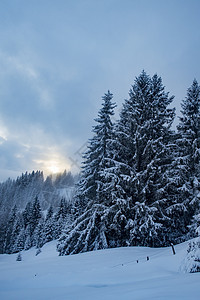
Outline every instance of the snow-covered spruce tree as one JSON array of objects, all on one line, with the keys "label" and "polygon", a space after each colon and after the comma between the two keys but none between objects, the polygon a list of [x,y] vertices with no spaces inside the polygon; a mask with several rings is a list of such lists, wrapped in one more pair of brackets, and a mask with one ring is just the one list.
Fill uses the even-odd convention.
[{"label": "snow-covered spruce tree", "polygon": [[191,236],[195,236],[195,231],[198,226],[198,215],[200,212],[200,169],[199,165],[200,161],[200,87],[195,79],[192,84],[187,91],[187,95],[185,99],[182,103],[182,108],[180,120],[178,127],[177,127],[180,137],[177,142],[179,150],[178,164],[179,166],[181,182],[178,190],[179,190],[183,201],[184,207],[184,216],[185,224],[188,225],[192,223],[192,219],[195,214],[196,216],[194,219],[193,225],[191,227]]},{"label": "snow-covered spruce tree", "polygon": [[4,246],[4,253],[12,253],[12,235],[16,219],[17,213],[17,206],[15,205],[12,210],[9,217],[8,221],[7,226],[5,237]]},{"label": "snow-covered spruce tree", "polygon": [[[72,203],[67,201],[63,198],[61,200],[57,211],[50,222],[47,221],[47,226],[48,224],[53,230],[53,234],[55,239],[59,238],[63,229],[67,226],[71,225],[71,224],[74,219],[73,215],[72,214]],[[45,228],[47,229],[48,226]]]},{"label": "snow-covered spruce tree", "polygon": [[16,253],[24,249],[25,241],[25,231],[23,227],[18,235],[14,244],[12,248],[12,253]]},{"label": "snow-covered spruce tree", "polygon": [[47,242],[54,240],[57,237],[56,232],[56,228],[55,219],[52,217],[50,218],[46,220],[45,219],[44,230],[44,245]]},{"label": "snow-covered spruce tree", "polygon": [[[128,100],[125,100],[119,121],[116,127],[116,139],[113,144],[115,149],[110,164],[115,166],[107,170],[107,176],[115,178],[118,187],[118,191],[121,190],[121,195],[117,196],[113,201],[124,206],[124,213],[119,210],[120,219],[123,219],[125,231],[130,244],[135,245],[157,246],[163,245],[164,233],[164,224],[168,218],[165,211],[170,197],[162,192],[165,188],[164,174],[172,161],[172,157],[169,145],[173,135],[170,129],[172,123],[175,115],[174,110],[168,108],[173,99],[165,91],[161,78],[155,75],[152,78],[143,71],[135,80],[135,82],[130,91]],[[117,223],[113,222],[113,227],[117,228]]]},{"label": "snow-covered spruce tree", "polygon": [[50,206],[47,212],[46,218],[45,220],[43,232],[44,232],[44,243],[51,241],[56,238],[57,234],[56,233],[56,227],[57,219],[53,217],[53,208],[54,207]]},{"label": "snow-covered spruce tree", "polygon": [[[91,200],[93,201],[97,199],[100,201],[100,195],[101,193],[100,188],[102,177],[100,174],[101,171],[105,169],[106,163],[106,158],[110,155],[108,145],[109,140],[112,138],[113,132],[113,125],[111,120],[111,116],[113,116],[114,112],[115,104],[111,102],[113,95],[109,92],[102,97],[103,102],[102,105],[103,106],[100,110],[98,116],[99,117],[94,120],[98,123],[93,128],[94,137],[88,141],[88,149],[83,156],[83,168],[82,172],[81,177],[78,184],[76,197],[80,202],[83,198],[83,202],[87,204]],[[84,207],[84,204],[81,205]]]},{"label": "snow-covered spruce tree", "polygon": [[63,197],[60,201],[59,208],[58,206],[58,210],[55,216],[56,220],[59,220],[59,218],[65,219],[67,215],[68,212],[67,207],[68,209],[66,201]]},{"label": "snow-covered spruce tree", "polygon": [[67,226],[59,240],[58,246],[58,250],[61,255],[76,253],[98,249],[107,248],[108,246],[105,233],[106,229],[105,222],[107,209],[104,192],[104,184],[105,182],[104,171],[107,166],[108,160],[111,154],[108,145],[113,136],[113,125],[111,119],[115,105],[112,101],[113,95],[109,92],[102,97],[103,103],[96,120],[97,124],[93,129],[94,137],[89,140],[88,149],[84,156],[84,163],[80,181],[78,185],[76,200],[76,206],[82,209],[77,219],[71,226]]},{"label": "snow-covered spruce tree", "polygon": [[28,202],[25,209],[22,214],[23,215],[23,219],[25,231],[25,242],[24,249],[27,250],[33,246],[35,245],[35,239],[34,234],[35,236],[35,231],[42,217],[41,209],[39,199],[38,201],[38,197],[36,197],[33,202],[34,203]]},{"label": "snow-covered spruce tree", "polygon": [[20,251],[17,256],[16,261],[22,261],[22,256]]},{"label": "snow-covered spruce tree", "polygon": [[179,137],[178,133],[174,133],[167,147],[171,154],[171,159],[169,159],[166,168],[162,174],[162,183],[161,187],[157,191],[160,199],[162,199],[161,204],[163,216],[162,223],[162,228],[163,245],[167,245],[179,243],[184,241],[187,230],[187,226],[185,222],[185,215],[186,209],[184,204],[184,200],[181,194],[180,188],[182,180],[181,169],[178,160],[178,147],[176,142]]},{"label": "snow-covered spruce tree", "polygon": [[200,272],[200,238],[197,239],[189,242],[186,256],[182,262],[180,268],[181,271],[187,273],[191,273]]},{"label": "snow-covered spruce tree", "polygon": [[34,201],[33,201],[31,213],[30,219],[30,223],[31,235],[33,234],[35,229],[39,223],[40,218],[42,217],[40,203],[38,197],[35,197]]},{"label": "snow-covered spruce tree", "polygon": [[36,248],[41,248],[45,243],[45,238],[44,227],[45,225],[44,220],[42,217],[39,222],[34,231],[32,238],[32,246],[36,246]]},{"label": "snow-covered spruce tree", "polygon": [[24,250],[29,250],[33,245],[32,237],[31,232],[29,224],[26,228],[25,233],[25,239]]},{"label": "snow-covered spruce tree", "polygon": [[53,208],[51,204],[50,207],[48,209],[45,221],[46,221],[52,218],[53,216]]},{"label": "snow-covered spruce tree", "polygon": [[[11,238],[11,246],[10,251],[13,253],[15,253],[23,249],[24,242],[23,239],[23,235],[19,234],[23,231],[23,220],[22,216],[20,212],[18,212],[16,216],[16,219],[14,224],[12,233]],[[17,249],[18,247],[20,248],[19,250]]]},{"label": "snow-covered spruce tree", "polygon": [[29,201],[26,205],[26,206],[23,212],[22,213],[24,225],[25,229],[30,223],[31,216],[32,210],[32,203]]}]

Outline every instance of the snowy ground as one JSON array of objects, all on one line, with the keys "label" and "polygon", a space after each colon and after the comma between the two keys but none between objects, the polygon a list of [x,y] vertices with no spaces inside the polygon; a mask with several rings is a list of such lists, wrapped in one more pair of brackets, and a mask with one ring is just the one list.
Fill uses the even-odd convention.
[{"label": "snowy ground", "polygon": [[[0,255],[0,300],[19,300],[36,300],[40,299],[45,300],[88,300],[92,299],[97,300],[124,300],[155,299],[159,300],[164,299],[185,299],[190,300],[200,299],[200,273],[192,274],[184,274],[179,271],[180,264],[186,253],[187,243],[180,244],[175,247],[176,251],[176,255],[172,255],[171,248],[155,249],[139,247],[121,248],[104,250],[69,256],[59,257],[55,249],[56,243],[52,242],[45,245],[39,255],[35,256],[36,249],[32,249],[22,253],[23,262],[16,262],[16,255]],[[145,260],[148,255],[150,260]],[[139,259],[139,263],[135,262]]]}]

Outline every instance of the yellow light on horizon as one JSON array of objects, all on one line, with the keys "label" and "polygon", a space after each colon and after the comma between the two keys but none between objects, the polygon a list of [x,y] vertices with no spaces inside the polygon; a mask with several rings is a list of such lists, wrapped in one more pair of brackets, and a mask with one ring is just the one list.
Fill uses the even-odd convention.
[{"label": "yellow light on horizon", "polygon": [[48,171],[53,174],[59,173],[61,170],[57,164],[55,163],[57,162],[51,162],[49,166],[47,166]]},{"label": "yellow light on horizon", "polygon": [[37,165],[37,167],[36,168],[43,171],[45,175],[45,176],[52,175],[56,175],[56,174],[64,172],[64,170],[70,171],[70,166],[68,162],[64,159],[58,155],[54,154],[53,156],[52,154],[50,155],[55,157],[51,159],[47,158],[47,159],[34,160]]}]

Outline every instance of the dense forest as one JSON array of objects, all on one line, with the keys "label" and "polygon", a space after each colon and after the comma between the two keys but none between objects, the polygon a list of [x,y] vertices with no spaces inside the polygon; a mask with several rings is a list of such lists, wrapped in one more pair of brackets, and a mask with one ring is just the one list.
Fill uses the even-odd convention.
[{"label": "dense forest", "polygon": [[[199,165],[200,149],[200,87],[195,79],[187,91],[186,96],[182,103],[181,117],[179,117],[177,131],[171,129],[175,116],[175,110],[172,106],[174,97],[169,95],[166,91],[161,78],[156,74],[151,77],[144,70],[135,80],[129,92],[129,98],[125,100],[118,120],[113,122],[114,110],[116,105],[113,101],[113,96],[109,90],[102,98],[102,106],[95,120],[96,124],[93,128],[93,137],[89,140],[87,150],[84,154],[82,170],[78,180],[69,173],[60,174],[54,181],[50,175],[44,180],[42,172],[37,172],[30,174],[24,174],[15,181],[8,180],[0,185],[1,237],[1,253],[12,253],[35,246],[40,250],[45,243],[53,239],[58,239],[57,249],[60,255],[64,255],[106,248],[126,246],[139,246],[161,247],[184,241],[196,236],[199,230],[200,216],[200,169]],[[61,197],[61,191],[67,189],[72,191],[69,197]]]},{"label": "dense forest", "polygon": [[36,172],[29,173],[31,174],[26,173],[14,180],[9,179],[6,181],[0,184],[0,253],[14,253],[24,249],[28,249],[35,245],[38,248],[42,247],[47,241],[58,238],[64,226],[68,223],[72,222],[73,218],[72,217],[73,213],[72,202],[74,191],[74,186],[78,176],[74,176],[69,172],[64,171],[63,173],[57,174],[55,178],[51,175],[44,179],[43,172],[38,171]]}]

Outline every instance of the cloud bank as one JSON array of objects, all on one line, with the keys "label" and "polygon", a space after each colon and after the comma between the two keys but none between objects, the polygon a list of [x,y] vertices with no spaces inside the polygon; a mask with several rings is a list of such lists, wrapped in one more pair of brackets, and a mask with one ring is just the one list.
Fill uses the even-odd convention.
[{"label": "cloud bank", "polygon": [[0,50],[0,180],[5,180],[8,176],[15,177],[23,172],[42,169],[48,174],[52,170],[72,169],[75,173],[79,171],[81,154],[85,149],[87,140],[91,135],[91,129],[98,111],[101,105],[101,98],[109,88],[114,95],[114,99],[120,108],[124,99],[128,97],[128,91],[135,77],[144,69],[151,75],[157,72],[162,78],[167,90],[176,96],[174,103],[179,113],[181,100],[185,97],[186,91],[195,76],[199,82],[200,78],[199,56],[200,44],[200,34],[198,29],[200,24],[199,13],[200,5],[199,1],[184,1],[176,0],[162,1],[154,0],[132,1],[128,0],[122,1],[115,0],[101,1],[92,0],[62,1],[36,1],[14,0],[10,2],[3,0],[0,4],[0,35],[1,39]]}]

